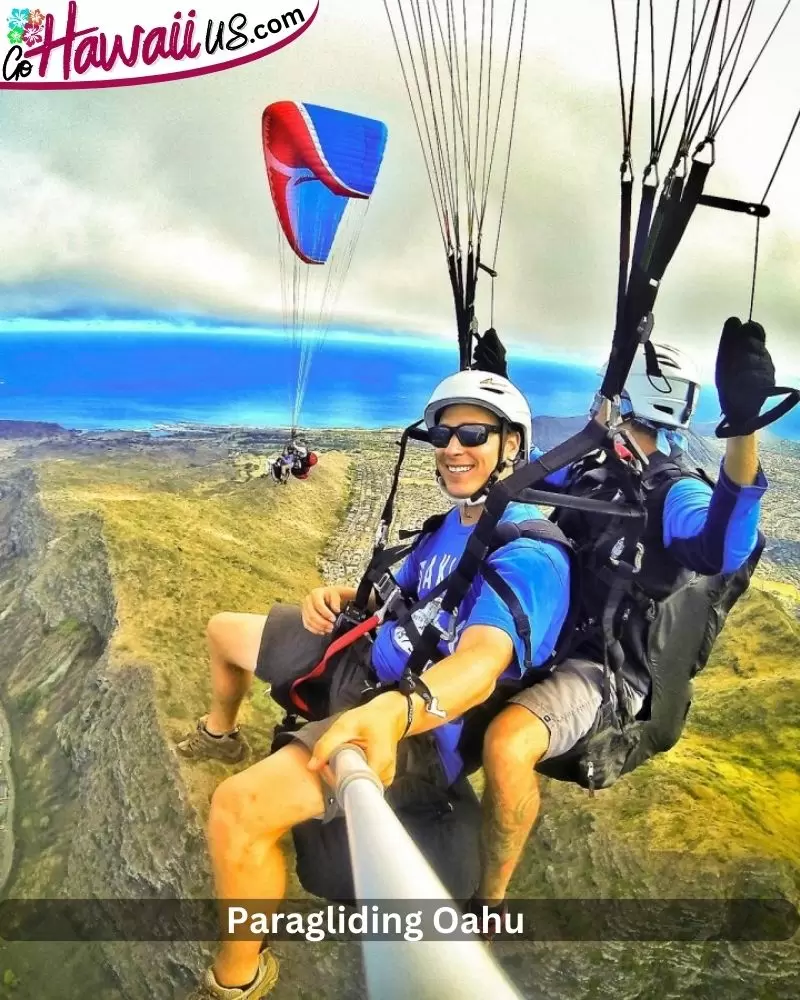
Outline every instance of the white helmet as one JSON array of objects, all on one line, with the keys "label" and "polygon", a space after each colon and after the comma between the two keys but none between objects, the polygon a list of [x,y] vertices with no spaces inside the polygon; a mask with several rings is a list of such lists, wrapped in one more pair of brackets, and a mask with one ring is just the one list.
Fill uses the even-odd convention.
[{"label": "white helmet", "polygon": [[661,427],[672,428],[686,428],[697,405],[700,389],[699,373],[695,364],[683,353],[670,345],[653,343],[655,353],[662,376],[648,375],[645,347],[640,345],[622,393],[622,417],[629,416]]},{"label": "white helmet", "polygon": [[521,442],[518,461],[526,461],[532,445],[532,419],[530,407],[524,395],[507,378],[480,370],[463,370],[446,378],[436,387],[425,408],[424,419],[427,428],[434,426],[442,410],[451,405],[470,404],[485,408],[520,432]]},{"label": "white helmet", "polygon": [[479,406],[497,415],[505,425],[501,438],[500,454],[497,465],[486,483],[469,498],[455,498],[448,492],[438,472],[436,476],[440,489],[447,498],[460,506],[471,506],[483,503],[490,490],[507,464],[503,456],[507,429],[519,431],[521,439],[520,448],[513,464],[520,465],[527,462],[532,440],[532,418],[530,408],[523,394],[507,379],[501,376],[478,370],[464,370],[446,378],[436,387],[425,408],[424,421],[428,428],[435,426],[442,411],[450,405],[467,404]]}]

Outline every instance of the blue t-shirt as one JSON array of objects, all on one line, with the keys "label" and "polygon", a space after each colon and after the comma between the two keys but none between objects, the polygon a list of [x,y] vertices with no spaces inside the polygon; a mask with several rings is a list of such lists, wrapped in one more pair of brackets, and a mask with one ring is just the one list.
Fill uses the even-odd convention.
[{"label": "blue t-shirt", "polygon": [[[553,651],[566,616],[569,603],[569,559],[563,548],[557,544],[520,537],[493,552],[487,561],[514,592],[530,624],[530,645],[533,667],[543,664]],[[441,625],[450,625],[449,632],[438,647],[445,656],[454,652],[464,629],[472,625],[490,625],[505,631],[514,642],[515,658],[502,678],[519,678],[524,660],[524,645],[516,630],[512,613],[479,572],[449,624],[440,610],[441,594],[415,612],[415,623],[420,631],[438,613]],[[461,524],[458,508],[453,508],[437,531],[423,540],[408,557],[394,576],[406,592],[416,592],[422,601],[455,569],[474,526]],[[388,622],[378,630],[372,652],[372,665],[383,682],[399,681],[411,650],[411,644],[403,628],[395,622]],[[459,721],[439,727],[434,733],[450,783],[459,775],[462,765],[456,749],[462,726]],[[500,520],[517,522],[545,517],[538,509],[528,504],[512,503]]]}]

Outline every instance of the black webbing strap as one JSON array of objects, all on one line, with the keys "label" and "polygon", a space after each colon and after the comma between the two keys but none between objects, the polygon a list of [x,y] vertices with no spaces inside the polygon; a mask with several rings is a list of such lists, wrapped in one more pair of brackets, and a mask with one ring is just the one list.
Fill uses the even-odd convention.
[{"label": "black webbing strap", "polygon": [[[526,465],[492,487],[485,503],[483,512],[454,571],[450,576],[450,583],[442,601],[442,610],[449,614],[459,606],[491,547],[494,531],[508,505],[525,489],[534,485],[552,473],[580,459],[608,443],[607,429],[592,419],[580,432],[536,460]],[[424,628],[419,643],[415,643],[406,668],[406,676],[413,676],[421,673],[438,644],[440,633],[434,622]]]},{"label": "black webbing strap", "polygon": [[[519,522],[507,521],[498,525],[495,531],[492,550],[496,550],[520,538],[557,544],[563,547],[570,557],[571,569],[570,579],[574,579],[576,568],[573,558],[574,547],[558,526],[549,520],[537,518]],[[487,561],[481,566],[481,575],[510,609],[516,630],[523,644],[524,656],[522,667],[523,673],[533,669],[533,650],[531,646],[531,629],[530,622],[518,598],[511,587]],[[571,586],[569,611],[577,611],[574,600],[575,592]],[[562,627],[560,638],[565,631]]]},{"label": "black webbing strap", "polygon": [[621,167],[620,236],[619,268],[618,279],[617,308],[616,330],[621,328],[624,314],[628,280],[628,273],[630,262],[630,237],[632,221],[632,205],[633,177],[630,167],[630,160],[625,159]]},{"label": "black webbing strap", "polygon": [[465,370],[470,368],[472,360],[472,342],[473,338],[472,323],[474,315],[477,278],[477,270],[475,253],[471,248],[467,255],[464,295],[464,328],[460,354],[460,370]]},{"label": "black webbing strap", "polygon": [[454,248],[448,255],[448,271],[450,278],[453,295],[457,325],[459,349],[459,357],[463,357],[464,347],[464,331],[466,325],[464,303],[464,288],[460,256]]},{"label": "black webbing strap", "polygon": [[700,199],[711,164],[694,159],[681,194],[674,211],[668,213],[659,237],[650,248],[649,259],[645,259],[645,265],[650,276],[660,281],[663,277],[666,268],[672,259],[677,249]]},{"label": "black webbing strap", "polygon": [[418,420],[404,429],[399,444],[399,454],[395,467],[391,487],[381,515],[376,541],[368,566],[358,586],[355,599],[352,603],[358,611],[365,611],[373,586],[371,576],[383,553],[394,514],[394,506],[399,483],[401,470],[410,438],[425,439],[425,432],[417,430],[424,421]]},{"label": "black webbing strap", "polygon": [[741,200],[711,195],[702,195],[697,202],[702,206],[715,208],[732,212],[746,214],[755,218],[767,218],[770,214],[770,208],[762,203],[746,202]]},{"label": "black webbing strap", "polygon": [[780,395],[787,394],[786,398],[770,410],[741,425],[731,426],[725,417],[716,428],[716,436],[723,439],[731,437],[747,436],[771,424],[787,414],[800,402],[800,391],[786,387],[776,387],[766,394],[768,398]]},{"label": "black webbing strap", "polygon": [[529,620],[515,592],[496,570],[487,563],[482,568],[481,573],[484,579],[495,591],[503,602],[507,605],[514,621],[515,628],[523,644],[524,656],[522,667],[523,673],[533,669],[533,652],[531,646],[531,629]]},{"label": "black webbing strap", "polygon": [[642,258],[648,239],[656,197],[657,187],[644,181],[642,189],[636,235],[634,243],[633,260],[638,263]]},{"label": "black webbing strap", "polygon": [[623,727],[630,721],[624,691],[623,677],[624,651],[617,633],[618,624],[617,619],[620,607],[625,597],[629,594],[633,573],[632,564],[620,560],[617,573],[608,595],[603,616],[604,680],[603,688],[605,699],[610,693],[610,686],[613,678],[616,696],[616,712]]},{"label": "black webbing strap", "polygon": [[589,497],[571,496],[567,494],[558,494],[543,490],[527,489],[520,493],[518,500],[524,503],[549,505],[559,509],[568,509],[623,518],[637,519],[643,516],[640,507],[629,504],[619,504],[612,501],[605,501],[595,500]]},{"label": "black webbing strap", "polygon": [[641,259],[633,259],[621,321],[615,331],[610,358],[600,392],[607,399],[613,399],[621,393],[643,336],[642,323],[652,312],[663,275],[679,244],[702,194],[706,178],[711,165],[695,158],[685,184],[676,175],[666,184],[652,222],[647,243],[641,253]]}]

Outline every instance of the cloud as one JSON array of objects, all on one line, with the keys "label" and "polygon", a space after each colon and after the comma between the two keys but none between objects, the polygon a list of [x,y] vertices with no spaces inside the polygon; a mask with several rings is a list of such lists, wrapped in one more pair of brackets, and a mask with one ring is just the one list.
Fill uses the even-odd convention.
[{"label": "cloud", "polygon": [[[390,127],[387,154],[352,267],[338,304],[337,321],[452,335],[454,318],[442,247],[414,127],[381,5],[325,0],[317,24],[299,41],[262,61],[226,73],[164,85],[68,93],[1,93],[0,194],[8,253],[0,282],[0,311],[8,315],[71,307],[171,311],[232,321],[273,323],[282,311],[276,229],[265,180],[259,130],[261,110],[274,99],[299,98],[379,117]],[[589,0],[560,11],[555,4],[532,5],[495,291],[495,320],[509,342],[536,343],[544,352],[577,353],[592,363],[606,351],[613,321],[618,245],[619,114],[614,54],[607,12]],[[658,306],[657,334],[697,353],[707,371],[713,362],[716,335],[726,317],[748,309],[754,229],[751,220],[700,208],[666,278]],[[777,42],[727,126],[710,187],[716,193],[760,198],[795,109],[783,81],[795,57],[785,42]],[[756,316],[766,325],[779,370],[796,366],[800,304],[800,207],[791,182],[800,164],[798,140],[769,199],[774,212],[762,229]],[[490,281],[484,274],[478,310],[482,324],[489,323]],[[647,121],[645,94],[638,121]]]}]

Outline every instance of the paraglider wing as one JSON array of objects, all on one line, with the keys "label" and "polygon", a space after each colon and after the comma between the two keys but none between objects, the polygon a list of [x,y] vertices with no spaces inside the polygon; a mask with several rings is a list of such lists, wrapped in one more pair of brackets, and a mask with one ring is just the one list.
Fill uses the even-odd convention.
[{"label": "paraglider wing", "polygon": [[386,125],[378,121],[315,105],[283,100],[270,105],[264,111],[262,122],[263,145],[271,194],[282,230],[295,253],[306,263],[323,264],[328,260],[339,225],[350,198],[368,198],[372,193],[381,163],[387,135]]},{"label": "paraglider wing", "polygon": [[313,355],[324,341],[339,293],[345,280],[382,162],[387,138],[387,127],[378,120],[312,104],[281,100],[266,107],[262,116],[262,142],[271,197],[277,219],[284,325],[298,351],[297,383],[289,389],[293,432],[297,428]]}]

